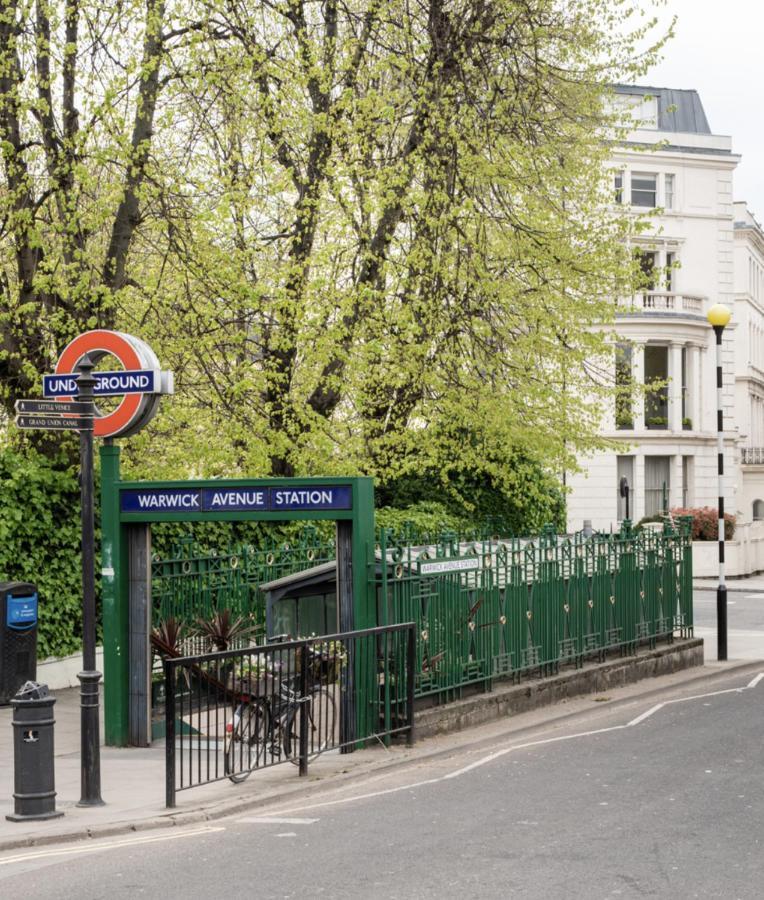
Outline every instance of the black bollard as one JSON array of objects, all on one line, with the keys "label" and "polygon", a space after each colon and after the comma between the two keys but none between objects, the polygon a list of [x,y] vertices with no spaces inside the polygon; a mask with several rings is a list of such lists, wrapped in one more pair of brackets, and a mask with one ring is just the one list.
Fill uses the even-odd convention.
[{"label": "black bollard", "polygon": [[50,694],[47,686],[28,681],[20,689],[11,701],[13,709],[14,749],[14,793],[15,809],[14,814],[5,816],[10,821],[44,820],[62,816],[64,812],[56,811],[55,804],[54,749],[54,728],[53,707],[56,701]]}]

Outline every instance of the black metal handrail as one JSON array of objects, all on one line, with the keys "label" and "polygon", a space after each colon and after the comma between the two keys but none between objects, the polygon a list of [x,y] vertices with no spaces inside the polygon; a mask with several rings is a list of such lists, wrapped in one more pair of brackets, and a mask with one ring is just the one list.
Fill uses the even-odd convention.
[{"label": "black metal handrail", "polygon": [[243,780],[254,770],[288,761],[298,764],[301,776],[307,774],[309,760],[330,749],[350,752],[366,740],[405,733],[409,744],[414,742],[415,623],[403,623],[329,635],[195,655],[165,659],[166,805],[174,808],[177,791],[227,778],[235,782]]}]

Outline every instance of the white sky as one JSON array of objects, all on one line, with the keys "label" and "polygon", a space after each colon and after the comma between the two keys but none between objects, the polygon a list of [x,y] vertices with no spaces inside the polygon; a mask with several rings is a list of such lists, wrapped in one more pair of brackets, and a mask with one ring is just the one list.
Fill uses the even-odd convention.
[{"label": "white sky", "polygon": [[674,38],[664,47],[663,60],[640,82],[653,86],[698,90],[712,133],[732,136],[732,152],[743,155],[734,175],[734,200],[745,200],[760,223],[764,223],[764,0],[668,0],[660,17],[668,21],[674,13],[678,18]]}]

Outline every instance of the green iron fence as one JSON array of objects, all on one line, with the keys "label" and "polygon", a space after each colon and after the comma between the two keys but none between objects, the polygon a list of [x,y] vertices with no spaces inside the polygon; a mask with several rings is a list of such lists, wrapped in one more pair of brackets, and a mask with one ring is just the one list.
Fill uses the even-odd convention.
[{"label": "green iron fence", "polygon": [[[446,701],[458,696],[467,685],[490,685],[493,679],[556,672],[561,664],[581,665],[586,658],[602,658],[608,652],[632,653],[640,645],[692,634],[692,553],[689,520],[682,520],[660,532],[645,529],[636,533],[627,522],[619,533],[560,538],[549,528],[533,539],[483,537],[469,541],[453,533],[430,543],[410,533],[396,536],[380,530],[369,585],[377,594],[378,624],[416,623],[416,695]],[[238,545],[216,554],[202,551],[191,540],[180,542],[169,559],[154,561],[152,584],[154,623],[172,617],[191,626],[223,607],[248,618],[262,634],[265,623],[265,599],[258,585],[335,559],[334,542],[322,540],[308,527],[296,542],[262,548]],[[375,694],[373,673],[357,684],[362,693]]]},{"label": "green iron fence", "polygon": [[619,534],[559,539],[550,529],[536,539],[489,539],[464,545],[453,536],[428,547],[415,547],[380,534],[375,572],[378,583],[379,623],[414,621],[417,626],[416,695],[447,700],[459,695],[465,685],[482,683],[488,688],[492,679],[529,673],[552,674],[563,662],[580,666],[586,658],[602,658],[607,651],[635,652],[638,645],[673,639],[674,632],[692,636],[692,553],[689,522],[682,521],[661,531],[633,531],[628,523]]},{"label": "green iron fence", "polygon": [[171,618],[191,626],[200,618],[209,618],[216,610],[229,609],[233,615],[248,618],[257,631],[265,628],[265,599],[259,585],[334,559],[334,541],[322,539],[313,527],[306,527],[295,541],[275,543],[260,547],[243,544],[232,545],[220,552],[203,549],[191,538],[183,539],[173,546],[169,559],[154,558],[152,565],[153,625]]}]

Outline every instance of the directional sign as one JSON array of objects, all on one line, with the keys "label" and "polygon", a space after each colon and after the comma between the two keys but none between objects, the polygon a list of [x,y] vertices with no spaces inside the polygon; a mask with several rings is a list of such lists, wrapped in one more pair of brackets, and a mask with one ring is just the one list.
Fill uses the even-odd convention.
[{"label": "directional sign", "polygon": [[15,422],[17,426],[22,429],[46,429],[68,431],[74,431],[83,426],[84,422],[81,418],[70,416],[17,415]]},{"label": "directional sign", "polygon": [[[112,372],[93,372],[96,382],[94,390],[95,396],[119,396],[127,394],[151,394],[159,392],[160,374],[153,370],[129,370]],[[43,376],[43,393],[45,397],[63,397],[76,396],[78,392],[76,374],[51,374]]]},{"label": "directional sign", "polygon": [[76,402],[60,402],[32,399],[16,400],[15,405],[16,412],[37,415],[93,415],[93,411],[88,403]]}]

